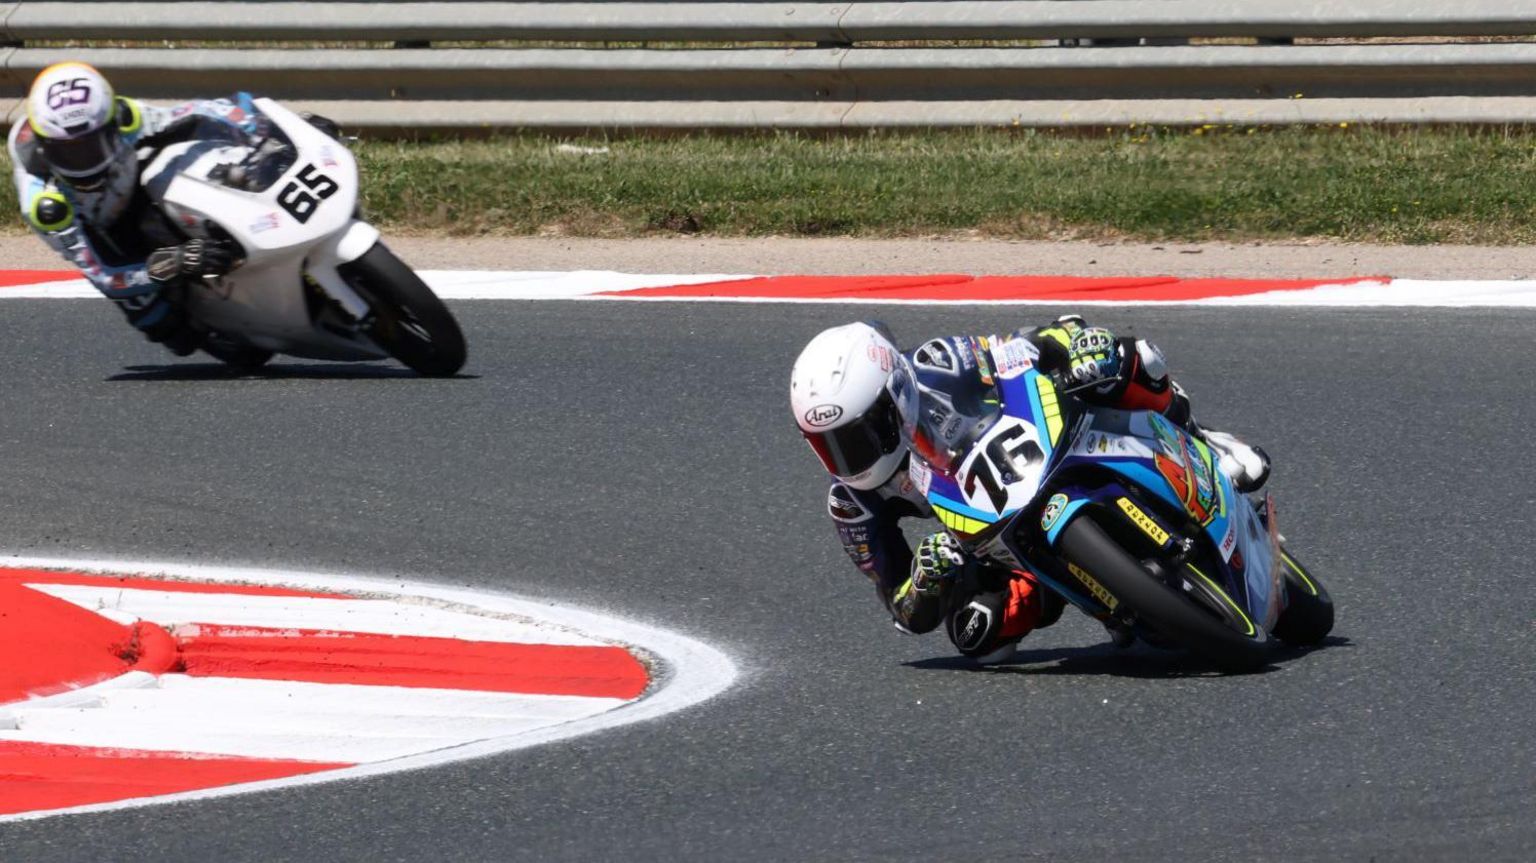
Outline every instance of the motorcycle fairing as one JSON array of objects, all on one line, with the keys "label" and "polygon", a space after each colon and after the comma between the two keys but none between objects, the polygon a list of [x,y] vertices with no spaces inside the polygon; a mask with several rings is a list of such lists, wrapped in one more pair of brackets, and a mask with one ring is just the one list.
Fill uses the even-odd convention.
[{"label": "motorcycle fairing", "polygon": [[182,223],[211,222],[240,244],[247,257],[241,266],[220,279],[216,290],[203,283],[189,293],[189,307],[194,317],[214,331],[236,334],[251,345],[292,355],[335,360],[381,359],[389,354],[360,334],[336,332],[317,327],[303,280],[310,279],[355,320],[367,316],[369,308],[336,270],[339,265],[361,256],[378,241],[378,230],[355,218],[358,196],[356,161],[345,148],[289,110],[268,99],[255,99],[252,103],[294,151],[288,167],[258,192],[234,187],[217,178],[251,151],[246,147],[193,148],[179,143],[163,149],[145,174],[169,177],[162,205]]},{"label": "motorcycle fairing", "polygon": [[[1209,448],[1157,413],[1100,411],[1056,471],[1091,463],[1114,471],[1132,485],[1189,514],[1206,534],[1219,557],[1221,572],[1210,574],[1268,629],[1277,619],[1283,600],[1267,532],[1252,505],[1229,506],[1228,501],[1243,500],[1232,487],[1229,479],[1218,469]],[[1092,493],[1093,501],[1104,504],[1134,525],[1134,519],[1117,506],[1109,485]],[[1062,517],[1047,537],[1053,543],[1070,518]]]},{"label": "motorcycle fairing", "polygon": [[[1092,615],[1108,615],[1110,608],[1056,559],[1017,545],[1041,535],[1052,548],[1066,526],[1092,505],[1142,531],[1134,516],[1116,502],[1126,498],[1150,521],[1155,521],[1153,502],[1162,501],[1169,512],[1187,513],[1217,551],[1218,572],[1208,574],[1255,618],[1272,627],[1282,600],[1267,534],[1253,507],[1236,493],[1207,446],[1156,412],[1096,408],[1078,417],[1069,432],[1055,384],[1035,367],[1024,351],[1006,362],[993,362],[997,404],[985,406],[997,414],[974,439],[953,472],[931,471],[922,489],[938,519],[973,552],[985,546],[995,558],[1005,549],[1015,560],[1010,564],[1036,572],[1043,582]],[[1123,480],[1082,485],[1073,480],[1076,468],[1107,469]],[[1020,516],[1042,519],[1024,530],[1009,529]],[[1159,523],[1157,529],[1177,534],[1170,523]]]},{"label": "motorcycle fairing", "polygon": [[1049,378],[1030,367],[1008,378],[995,380],[1002,410],[1000,415],[974,443],[952,474],[932,470],[925,493],[939,521],[962,538],[972,538],[1011,518],[1035,498],[1057,451],[1065,427],[1057,394]]}]

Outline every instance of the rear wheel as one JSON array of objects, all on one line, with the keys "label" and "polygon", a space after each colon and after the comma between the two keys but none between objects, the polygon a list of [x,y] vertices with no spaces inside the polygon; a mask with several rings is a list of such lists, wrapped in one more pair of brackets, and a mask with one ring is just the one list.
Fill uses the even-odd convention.
[{"label": "rear wheel", "polygon": [[1288,644],[1299,646],[1312,646],[1321,642],[1332,630],[1334,623],[1334,606],[1327,589],[1282,547],[1280,563],[1284,566],[1284,581],[1287,593],[1287,605],[1274,626],[1272,634]]},{"label": "rear wheel", "polygon": [[446,306],[416,274],[380,242],[361,257],[337,268],[341,275],[369,304],[374,313],[368,335],[394,357],[415,371],[427,376],[452,376],[463,366],[466,356],[465,342],[459,326]]},{"label": "rear wheel", "polygon": [[1175,576],[1177,587],[1165,582],[1115,542],[1089,517],[1076,518],[1063,530],[1060,545],[1062,555],[1076,570],[1071,573],[1104,602],[1104,591],[1114,600],[1113,610],[1118,613],[1129,610],[1138,621],[1172,641],[1186,646],[1228,671],[1251,671],[1268,662],[1270,642],[1266,631],[1252,620],[1221,586],[1195,566],[1187,566]]}]

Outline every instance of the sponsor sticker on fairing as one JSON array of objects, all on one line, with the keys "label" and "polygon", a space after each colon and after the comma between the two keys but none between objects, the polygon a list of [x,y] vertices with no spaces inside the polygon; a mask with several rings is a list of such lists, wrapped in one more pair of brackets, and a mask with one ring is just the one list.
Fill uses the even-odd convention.
[{"label": "sponsor sticker on fairing", "polygon": [[1050,498],[1042,511],[1041,524],[1042,530],[1048,531],[1054,526],[1069,502],[1069,498],[1065,494],[1057,493]]},{"label": "sponsor sticker on fairing", "polygon": [[995,367],[996,377],[1002,381],[1017,377],[1033,366],[1038,353],[1034,346],[1024,339],[1014,338],[993,344],[991,352]]},{"label": "sponsor sticker on fairing", "polygon": [[281,227],[281,223],[277,212],[273,211],[266,214],[259,219],[248,226],[248,230],[253,234],[258,234],[277,229]]},{"label": "sponsor sticker on fairing", "polygon": [[931,468],[919,459],[914,457],[909,459],[908,475],[916,490],[920,495],[927,496],[931,484],[932,477]]},{"label": "sponsor sticker on fairing", "polygon": [[973,354],[969,340],[964,338],[955,338],[954,343],[961,361],[962,367],[968,369],[975,365],[976,360]]}]

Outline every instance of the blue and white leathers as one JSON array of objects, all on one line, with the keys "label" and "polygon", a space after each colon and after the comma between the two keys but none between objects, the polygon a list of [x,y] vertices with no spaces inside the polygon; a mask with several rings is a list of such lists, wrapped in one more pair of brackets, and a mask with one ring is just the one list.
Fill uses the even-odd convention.
[{"label": "blue and white leathers", "polygon": [[[16,123],[7,141],[21,213],[30,228],[83,274],[98,290],[124,308],[141,328],[155,324],[154,320],[133,315],[151,304],[159,288],[148,276],[145,263],[150,251],[182,242],[197,233],[194,226],[180,224],[164,212],[162,197],[170,179],[142,173],[126,207],[109,221],[94,218],[69,185],[52,176],[43,160],[36,134],[28,123]],[[157,107],[123,98],[124,120],[121,130],[127,143],[143,156],[152,156],[154,149],[176,142],[191,142],[196,146],[218,146],[247,141],[260,119],[249,94],[241,93],[227,99],[192,101],[168,107]],[[145,157],[138,164],[149,165]]]}]

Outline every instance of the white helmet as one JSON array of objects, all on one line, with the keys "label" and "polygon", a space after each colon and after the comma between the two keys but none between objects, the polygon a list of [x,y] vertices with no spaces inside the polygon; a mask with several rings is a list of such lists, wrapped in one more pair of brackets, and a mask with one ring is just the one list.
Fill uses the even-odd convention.
[{"label": "white helmet", "polygon": [[109,82],[97,69],[80,62],[63,62],[45,68],[33,82],[26,102],[29,125],[38,138],[43,159],[54,176],[69,188],[86,218],[99,223],[112,222],[123,210],[137,181],[137,156],[126,135],[140,124],[139,114],[132,104],[117,98]]},{"label": "white helmet", "polygon": [[884,326],[856,323],[825,330],[810,341],[797,358],[791,378],[791,404],[797,425],[827,470],[855,489],[874,489],[889,480],[903,459],[901,412],[897,402],[916,397],[905,361]]}]

